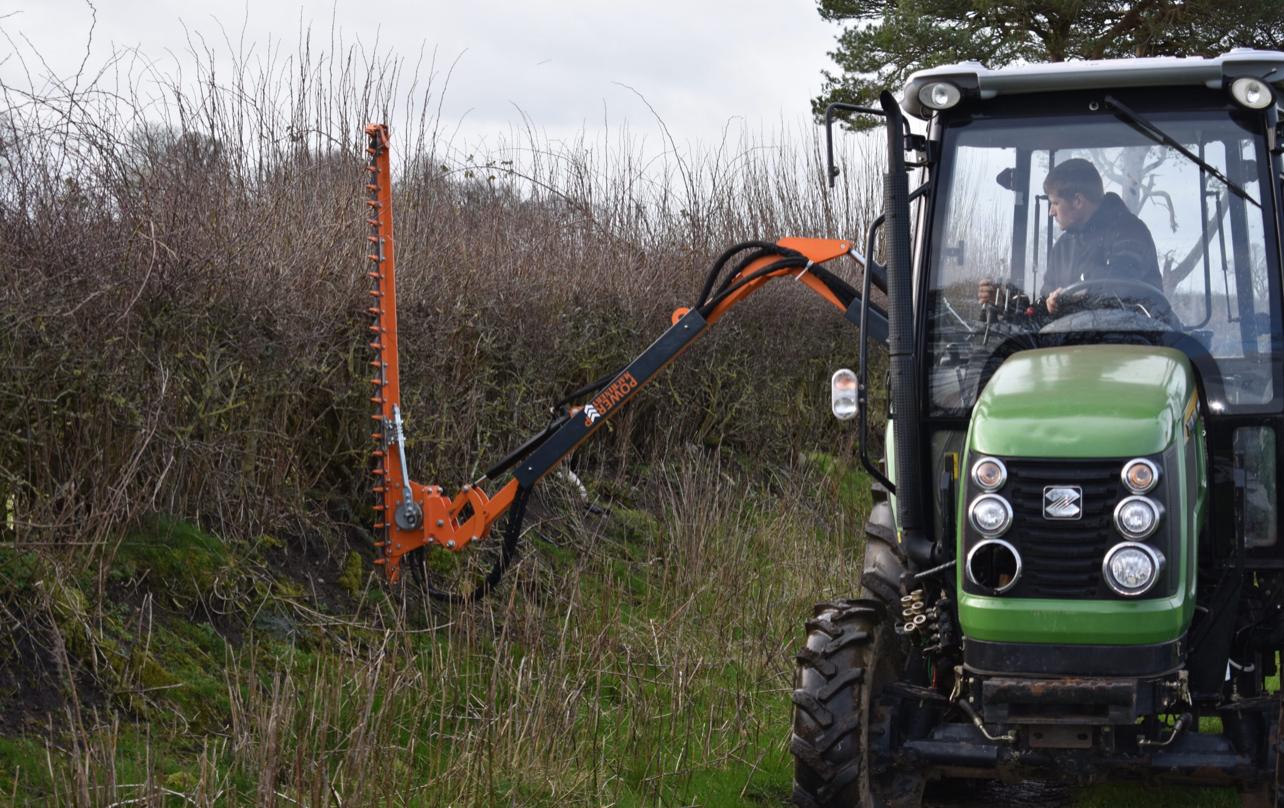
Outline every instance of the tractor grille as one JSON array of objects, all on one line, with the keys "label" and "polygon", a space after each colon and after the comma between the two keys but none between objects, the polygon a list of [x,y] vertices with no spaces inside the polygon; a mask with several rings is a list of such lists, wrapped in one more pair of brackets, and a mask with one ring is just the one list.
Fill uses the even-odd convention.
[{"label": "tractor grille", "polygon": [[[1024,565],[1021,579],[1011,595],[1021,597],[1085,599],[1114,597],[1103,584],[1101,567],[1106,551],[1121,540],[1112,525],[1115,504],[1126,494],[1119,477],[1122,460],[1037,460],[1013,458],[1004,460],[1009,473],[1004,492],[1013,507],[1013,524],[1006,537],[1020,552]],[[1046,485],[1078,485],[1082,490],[1082,517],[1076,520],[1059,521],[1044,519],[1043,496]]]}]

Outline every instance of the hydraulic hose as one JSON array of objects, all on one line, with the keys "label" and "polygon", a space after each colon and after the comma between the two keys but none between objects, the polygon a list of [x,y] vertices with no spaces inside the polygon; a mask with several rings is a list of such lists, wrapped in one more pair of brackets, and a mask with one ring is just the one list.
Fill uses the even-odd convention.
[{"label": "hydraulic hose", "polygon": [[771,249],[760,249],[753,252],[741,260],[732,271],[727,273],[725,278],[717,290],[716,295],[720,296],[730,288],[732,284],[736,282],[739,275],[751,264],[760,259],[773,256],[794,257],[793,252],[777,247]]},{"label": "hydraulic hose", "polygon": [[559,400],[552,406],[555,410],[569,404],[582,397],[599,391],[619,374],[620,370],[618,369],[599,378],[588,384],[576,389]]},{"label": "hydraulic hose", "polygon": [[705,283],[697,300],[696,307],[700,307],[707,302],[719,275],[721,270],[729,260],[737,254],[747,249],[754,248],[761,250],[769,250],[773,252],[780,250],[779,246],[771,242],[760,241],[755,240],[735,244],[723,252],[714,262],[706,278]]},{"label": "hydraulic hose", "polygon": [[[483,597],[499,584],[508,568],[517,557],[521,533],[521,528],[531,491],[531,487],[523,487],[518,490],[508,515],[499,557],[492,566],[486,577],[471,590],[461,593],[439,590],[425,584],[425,589],[430,599],[455,605],[466,605]],[[415,565],[415,569],[420,569],[422,565]]]},{"label": "hydraulic hose", "polygon": [[[772,255],[800,259],[796,266],[804,266],[806,259],[799,254],[772,242],[754,240],[736,244],[723,252],[712,264],[694,308],[706,313],[725,297],[749,281],[765,275],[764,271],[753,273],[750,277],[738,279],[739,274],[753,262]],[[553,405],[556,410],[582,397],[600,391],[604,386],[617,377],[620,371],[615,370],[565,395]],[[826,272],[821,276],[840,299],[850,300],[855,291],[831,273]],[[750,249],[755,250],[735,265],[718,288],[715,296],[714,288],[725,266],[735,255]],[[771,267],[771,271],[795,264],[779,263]],[[845,295],[842,286],[846,286]]]},{"label": "hydraulic hose", "polygon": [[782,269],[794,267],[801,268],[807,265],[807,259],[802,256],[784,258],[759,269],[729,285],[711,300],[699,307],[701,314],[707,316],[717,305],[743,287],[752,282]]}]

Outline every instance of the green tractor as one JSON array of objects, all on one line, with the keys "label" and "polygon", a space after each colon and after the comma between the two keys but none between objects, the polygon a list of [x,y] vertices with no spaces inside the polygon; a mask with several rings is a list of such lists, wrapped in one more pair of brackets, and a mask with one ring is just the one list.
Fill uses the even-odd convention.
[{"label": "green tractor", "polygon": [[[794,801],[801,806],[918,806],[927,782],[956,779],[1185,782],[1237,786],[1248,804],[1281,806],[1279,652],[1284,646],[1284,543],[1279,542],[1277,461],[1284,422],[1281,219],[1284,53],[1236,50],[1217,58],[1162,58],[989,69],[973,62],[914,73],[899,102],[886,92],[878,109],[836,105],[829,111],[883,116],[888,144],[885,210],[867,235],[859,370],[834,375],[835,414],[859,421],[862,462],[877,481],[859,597],[818,606],[797,659],[792,748],[796,761]],[[886,334],[889,414],[881,465],[868,447],[868,352]],[[885,293],[886,311],[871,304],[871,286]],[[885,265],[872,257],[881,240]]]}]

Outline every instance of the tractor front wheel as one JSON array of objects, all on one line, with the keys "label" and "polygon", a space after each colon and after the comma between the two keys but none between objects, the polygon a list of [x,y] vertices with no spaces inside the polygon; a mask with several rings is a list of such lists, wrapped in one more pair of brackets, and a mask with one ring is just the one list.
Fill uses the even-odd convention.
[{"label": "tractor front wheel", "polygon": [[795,761],[793,800],[801,808],[887,808],[920,805],[923,782],[897,773],[871,753],[871,739],[886,739],[892,726],[887,706],[878,704],[883,687],[897,680],[903,668],[903,653],[889,621],[882,618],[883,606],[872,598],[818,604],[814,618],[806,622],[807,640],[796,656],[797,664],[793,694],[794,714],[791,748]]}]

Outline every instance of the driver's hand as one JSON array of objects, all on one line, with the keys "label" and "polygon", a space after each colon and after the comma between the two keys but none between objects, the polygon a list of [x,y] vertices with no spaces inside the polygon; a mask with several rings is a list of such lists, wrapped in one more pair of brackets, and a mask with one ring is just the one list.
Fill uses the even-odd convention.
[{"label": "driver's hand", "polygon": [[988,278],[980,281],[978,287],[977,297],[978,303],[984,305],[993,304],[996,298],[997,285],[993,280]]},{"label": "driver's hand", "polygon": [[1046,306],[1049,313],[1054,315],[1057,313],[1059,305],[1059,296],[1062,290],[1061,288],[1058,288],[1049,294],[1046,300]]}]

